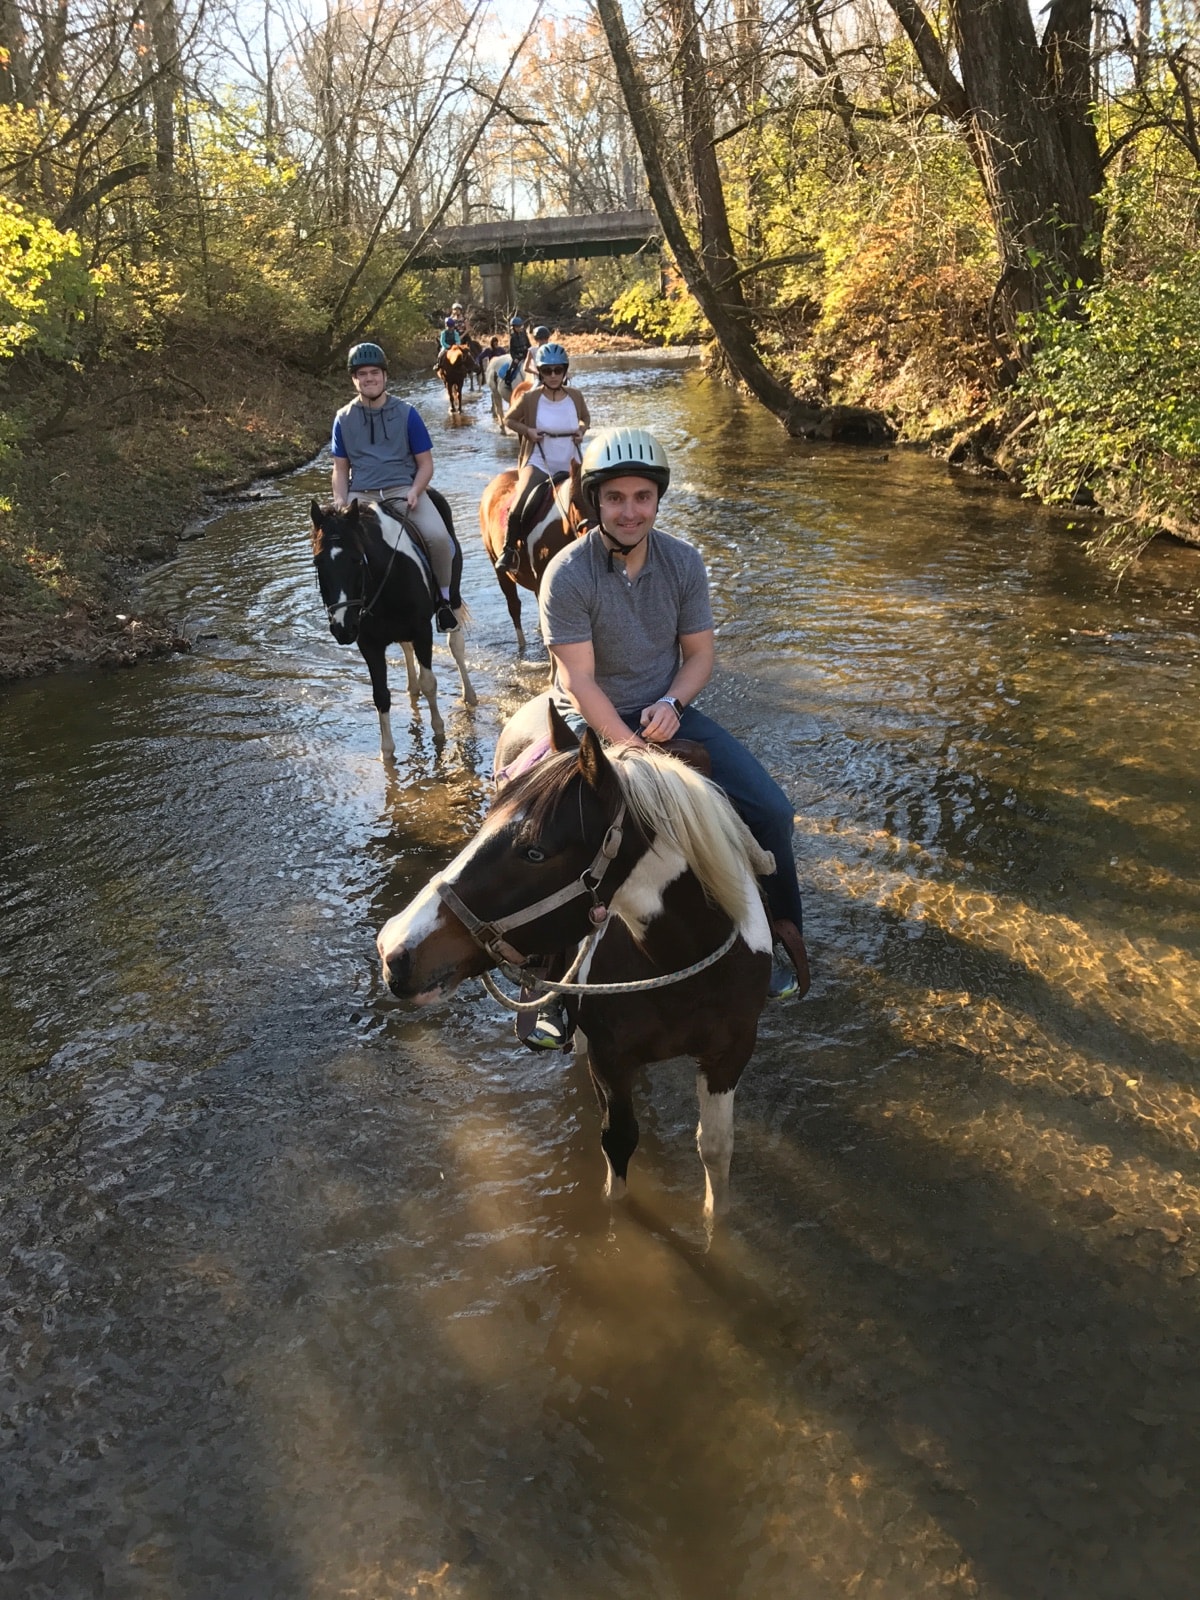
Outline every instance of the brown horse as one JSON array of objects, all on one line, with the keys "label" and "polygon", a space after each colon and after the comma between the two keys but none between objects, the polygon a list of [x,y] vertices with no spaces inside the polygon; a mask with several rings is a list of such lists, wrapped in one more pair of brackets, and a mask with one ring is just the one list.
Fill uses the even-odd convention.
[{"label": "brown horse", "polygon": [[[581,499],[579,463],[575,461],[569,474],[560,473],[526,497],[521,513],[521,537],[520,563],[515,573],[497,575],[517,636],[519,651],[524,652],[526,641],[521,622],[520,586],[537,595],[543,573],[550,560],[585,530],[587,516]],[[509,509],[519,473],[513,469],[498,474],[486,487],[480,502],[480,525],[485,550],[493,564],[504,547]]]},{"label": "brown horse", "polygon": [[560,989],[578,1000],[578,1027],[586,1037],[588,1065],[599,1104],[610,1197],[621,1195],[639,1135],[631,1090],[643,1066],[683,1055],[696,1059],[700,1117],[697,1141],[706,1176],[705,1215],[721,1209],[726,1198],[733,1141],[733,1094],[754,1047],[771,964],[771,934],[756,879],[768,863],[720,790],[679,761],[652,751],[625,749],[609,755],[590,729],[579,744],[557,713],[550,714],[550,740],[555,753],[502,788],[479,833],[377,937],[384,977],[394,994],[419,1006],[450,997],[465,978],[499,967],[511,981],[526,982],[537,951],[580,949]]},{"label": "brown horse", "polygon": [[462,413],[462,392],[471,361],[470,352],[464,345],[453,345],[446,349],[440,350],[435,367],[445,386],[451,414]]}]

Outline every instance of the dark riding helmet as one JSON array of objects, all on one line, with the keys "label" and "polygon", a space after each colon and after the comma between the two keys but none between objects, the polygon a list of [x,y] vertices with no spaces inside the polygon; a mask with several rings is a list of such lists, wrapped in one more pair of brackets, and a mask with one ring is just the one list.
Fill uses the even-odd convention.
[{"label": "dark riding helmet", "polygon": [[510,326],[514,328],[522,328],[524,325],[524,319],[518,315],[514,315],[510,321]]},{"label": "dark riding helmet", "polygon": [[451,328],[455,327],[455,319],[451,316],[447,316],[444,320],[444,326],[447,328]]},{"label": "dark riding helmet", "polygon": [[373,342],[362,342],[351,348],[347,361],[348,369],[352,375],[360,366],[377,366],[387,372],[387,358],[382,348]]},{"label": "dark riding helmet", "polygon": [[533,330],[533,337],[540,342],[550,339],[551,329],[545,325],[538,325]]},{"label": "dark riding helmet", "polygon": [[585,508],[594,520],[599,521],[598,490],[605,481],[624,476],[645,477],[657,485],[660,499],[670,484],[670,468],[665,450],[648,431],[638,428],[610,428],[596,435],[585,448],[581,464],[581,494]]},{"label": "dark riding helmet", "polygon": [[540,371],[544,366],[560,366],[565,368],[569,366],[569,356],[564,347],[559,343],[547,341],[539,345],[534,355],[534,362],[536,369]]}]

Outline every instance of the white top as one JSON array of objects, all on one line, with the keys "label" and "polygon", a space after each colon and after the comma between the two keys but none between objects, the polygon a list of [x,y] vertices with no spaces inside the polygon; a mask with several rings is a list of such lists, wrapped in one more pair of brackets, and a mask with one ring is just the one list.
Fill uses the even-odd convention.
[{"label": "white top", "polygon": [[530,458],[531,463],[550,475],[569,471],[578,451],[573,436],[574,431],[580,424],[573,401],[567,396],[553,401],[546,392],[539,394],[536,422],[537,431],[550,435],[535,445]]}]

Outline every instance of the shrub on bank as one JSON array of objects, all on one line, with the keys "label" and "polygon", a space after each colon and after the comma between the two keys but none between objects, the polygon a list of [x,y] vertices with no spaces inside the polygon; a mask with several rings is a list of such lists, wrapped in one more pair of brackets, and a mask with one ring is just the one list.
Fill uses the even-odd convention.
[{"label": "shrub on bank", "polygon": [[1036,409],[1025,475],[1029,488],[1050,504],[1096,503],[1119,520],[1109,537],[1145,536],[1159,527],[1200,534],[1200,253],[1192,252],[1133,281],[1108,281],[1088,295],[1083,321],[1064,321],[1050,309],[1032,324],[1035,350],[1019,391]]}]

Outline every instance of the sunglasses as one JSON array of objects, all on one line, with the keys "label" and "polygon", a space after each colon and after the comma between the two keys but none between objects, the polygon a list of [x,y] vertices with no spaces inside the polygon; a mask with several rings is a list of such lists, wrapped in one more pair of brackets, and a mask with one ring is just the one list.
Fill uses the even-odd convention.
[{"label": "sunglasses", "polygon": [[568,370],[566,366],[554,365],[543,365],[539,370],[542,375],[565,375]]}]

